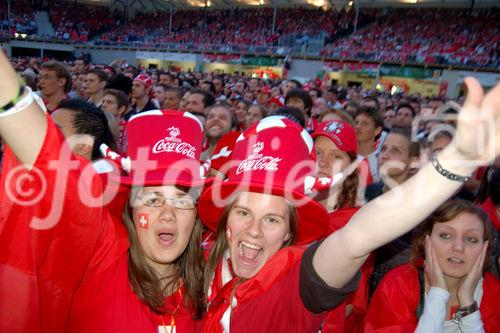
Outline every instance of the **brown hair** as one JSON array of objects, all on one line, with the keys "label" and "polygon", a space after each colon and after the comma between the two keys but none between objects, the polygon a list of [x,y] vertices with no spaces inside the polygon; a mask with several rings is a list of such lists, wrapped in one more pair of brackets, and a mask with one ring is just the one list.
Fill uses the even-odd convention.
[{"label": "brown hair", "polygon": [[413,238],[411,250],[410,262],[412,262],[416,266],[419,259],[425,259],[425,237],[431,234],[433,228],[436,223],[442,223],[450,221],[462,214],[466,213],[474,215],[482,222],[484,229],[484,241],[489,241],[488,248],[485,259],[484,267],[485,271],[488,266],[490,254],[494,245],[492,226],[487,213],[470,202],[463,200],[449,200],[442,205],[437,209],[426,219],[422,222],[416,231]]},{"label": "brown hair", "polygon": [[[222,259],[226,250],[228,249],[229,245],[226,236],[226,230],[229,214],[238,199],[235,199],[231,204],[227,206],[223,212],[216,230],[216,239],[213,247],[211,251],[207,262],[205,266],[205,285],[204,289],[206,297],[208,296],[208,292],[213,278],[214,273],[219,263]],[[292,245],[295,241],[298,229],[298,224],[299,222],[296,207],[287,201],[289,211],[290,239],[283,244],[283,248]]]},{"label": "brown hair", "polygon": [[[335,210],[342,208],[348,208],[356,206],[356,200],[358,192],[359,182],[359,170],[358,168],[348,176],[344,181],[336,203],[334,207]],[[351,152],[347,153],[351,161],[351,163],[356,161],[356,154]]]},{"label": "brown hair", "polygon": [[[104,91],[104,95],[110,95],[114,96],[117,102],[118,108],[125,106],[126,109],[127,109],[128,105],[128,97],[123,91],[115,89],[107,89]],[[127,111],[127,110],[125,110],[124,114]]]},{"label": "brown hair", "polygon": [[46,70],[53,71],[56,73],[57,78],[64,78],[66,81],[64,87],[64,92],[66,93],[70,91],[72,86],[72,81],[71,76],[68,70],[64,64],[60,62],[54,61],[49,61],[49,62],[42,63],[41,68]]},{"label": "brown hair", "polygon": [[[201,222],[197,219],[195,222],[193,231],[190,240],[186,249],[174,262],[176,273],[172,276],[160,278],[153,268],[149,266],[145,259],[144,253],[140,245],[132,216],[132,210],[128,202],[123,212],[123,221],[127,229],[130,243],[128,273],[130,282],[135,293],[154,313],[161,314],[165,313],[165,298],[167,291],[174,290],[183,282],[185,288],[184,301],[187,306],[193,309],[193,319],[201,319],[205,309],[205,305],[203,289],[203,280],[204,262],[201,247],[202,232],[203,228]],[[162,280],[169,279],[168,283],[162,286]]]}]

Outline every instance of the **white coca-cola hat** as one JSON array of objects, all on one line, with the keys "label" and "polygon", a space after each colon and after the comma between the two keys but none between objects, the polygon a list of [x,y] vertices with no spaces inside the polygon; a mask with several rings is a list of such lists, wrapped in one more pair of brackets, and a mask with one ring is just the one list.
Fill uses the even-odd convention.
[{"label": "white coca-cola hat", "polygon": [[206,183],[204,176],[205,172],[199,163],[203,137],[203,125],[195,116],[187,112],[168,110],[152,110],[137,114],[129,119],[126,129],[127,143],[126,156],[124,157],[112,151],[105,145],[101,145],[101,151],[106,158],[114,162],[124,171],[120,178],[121,183],[128,185],[167,185],[198,186]]},{"label": "white coca-cola hat", "polygon": [[215,231],[225,208],[231,204],[238,194],[245,191],[276,195],[283,197],[291,202],[297,209],[299,221],[295,244],[305,244],[321,238],[327,235],[329,224],[329,217],[327,211],[321,204],[307,196],[308,193],[321,190],[337,183],[343,176],[331,178],[326,177],[319,179],[313,177],[316,163],[312,137],[301,126],[283,116],[273,116],[264,119],[253,125],[239,136],[234,146],[231,163],[227,172],[227,179],[223,181],[216,181],[202,193],[199,201],[198,210],[201,219],[206,226]]}]

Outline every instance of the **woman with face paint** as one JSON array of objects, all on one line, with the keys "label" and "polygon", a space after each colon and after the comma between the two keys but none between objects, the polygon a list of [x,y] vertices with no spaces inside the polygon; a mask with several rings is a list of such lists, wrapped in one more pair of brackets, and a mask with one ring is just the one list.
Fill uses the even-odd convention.
[{"label": "woman with face paint", "polygon": [[90,164],[74,156],[57,128],[42,110],[32,93],[20,83],[3,53],[0,57],[0,73],[3,78],[0,84],[0,134],[8,144],[1,176],[1,219],[0,236],[2,243],[0,254],[0,332],[195,332],[204,310],[203,283],[203,260],[200,251],[201,226],[196,218],[197,193],[206,181],[200,177],[199,157],[203,135],[202,125],[189,113],[159,110],[142,113],[131,118],[127,128],[128,139],[127,158],[121,158],[107,150],[108,156],[124,168],[125,172],[110,174],[110,181],[130,187],[130,199],[123,210],[123,218],[111,216],[105,206],[101,181]]},{"label": "woman with face paint", "polygon": [[[357,212],[345,227],[305,250],[302,246],[326,235],[329,222],[326,210],[316,202],[309,200],[306,194],[337,182],[346,175],[337,175],[331,180],[308,177],[314,170],[312,139],[301,128],[285,119],[270,117],[247,129],[236,142],[233,153],[234,167],[228,172],[226,181],[214,184],[200,196],[199,213],[203,222],[218,235],[208,261],[205,277],[209,307],[204,322],[204,332],[274,331],[279,332],[317,332],[327,312],[343,301],[346,295],[356,288],[356,273],[373,250],[410,230],[425,218],[458,189],[477,165],[489,162],[500,152],[498,131],[487,125],[490,121],[498,122],[500,117],[500,85],[484,96],[476,80],[466,79],[469,95],[458,121],[457,140],[414,176],[399,187],[397,200],[384,195],[372,201]],[[489,135],[478,137],[475,130],[479,125],[489,129]],[[491,149],[487,151],[476,149],[481,145]],[[432,189],[421,185],[433,184]]]},{"label": "woman with face paint", "polygon": [[389,272],[379,285],[371,301],[366,318],[365,332],[423,332],[427,333],[442,332],[500,332],[500,301],[500,282],[494,275],[487,271],[489,255],[494,244],[493,229],[486,213],[469,202],[456,200],[444,204],[422,223],[415,235],[412,247],[412,258],[411,263],[400,266]]}]

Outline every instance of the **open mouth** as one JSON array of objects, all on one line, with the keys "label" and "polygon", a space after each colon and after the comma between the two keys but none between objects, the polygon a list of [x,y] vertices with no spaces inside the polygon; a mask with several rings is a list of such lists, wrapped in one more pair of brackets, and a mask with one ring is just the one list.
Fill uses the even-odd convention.
[{"label": "open mouth", "polygon": [[255,264],[260,255],[263,253],[263,248],[257,245],[243,241],[240,241],[238,245],[239,253],[239,255],[243,262],[249,264]]},{"label": "open mouth", "polygon": [[162,232],[157,235],[159,241],[162,246],[167,246],[171,244],[172,244],[175,239],[175,235],[172,233],[166,232]]},{"label": "open mouth", "polygon": [[451,257],[446,260],[449,262],[455,264],[463,264],[465,261],[462,259],[454,257]]}]

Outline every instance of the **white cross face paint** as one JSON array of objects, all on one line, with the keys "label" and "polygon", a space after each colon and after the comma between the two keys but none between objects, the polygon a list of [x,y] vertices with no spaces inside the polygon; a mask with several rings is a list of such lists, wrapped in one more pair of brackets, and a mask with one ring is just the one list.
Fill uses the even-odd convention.
[{"label": "white cross face paint", "polygon": [[149,229],[149,214],[145,213],[138,213],[137,218],[139,222],[140,227],[144,228],[145,229]]}]

